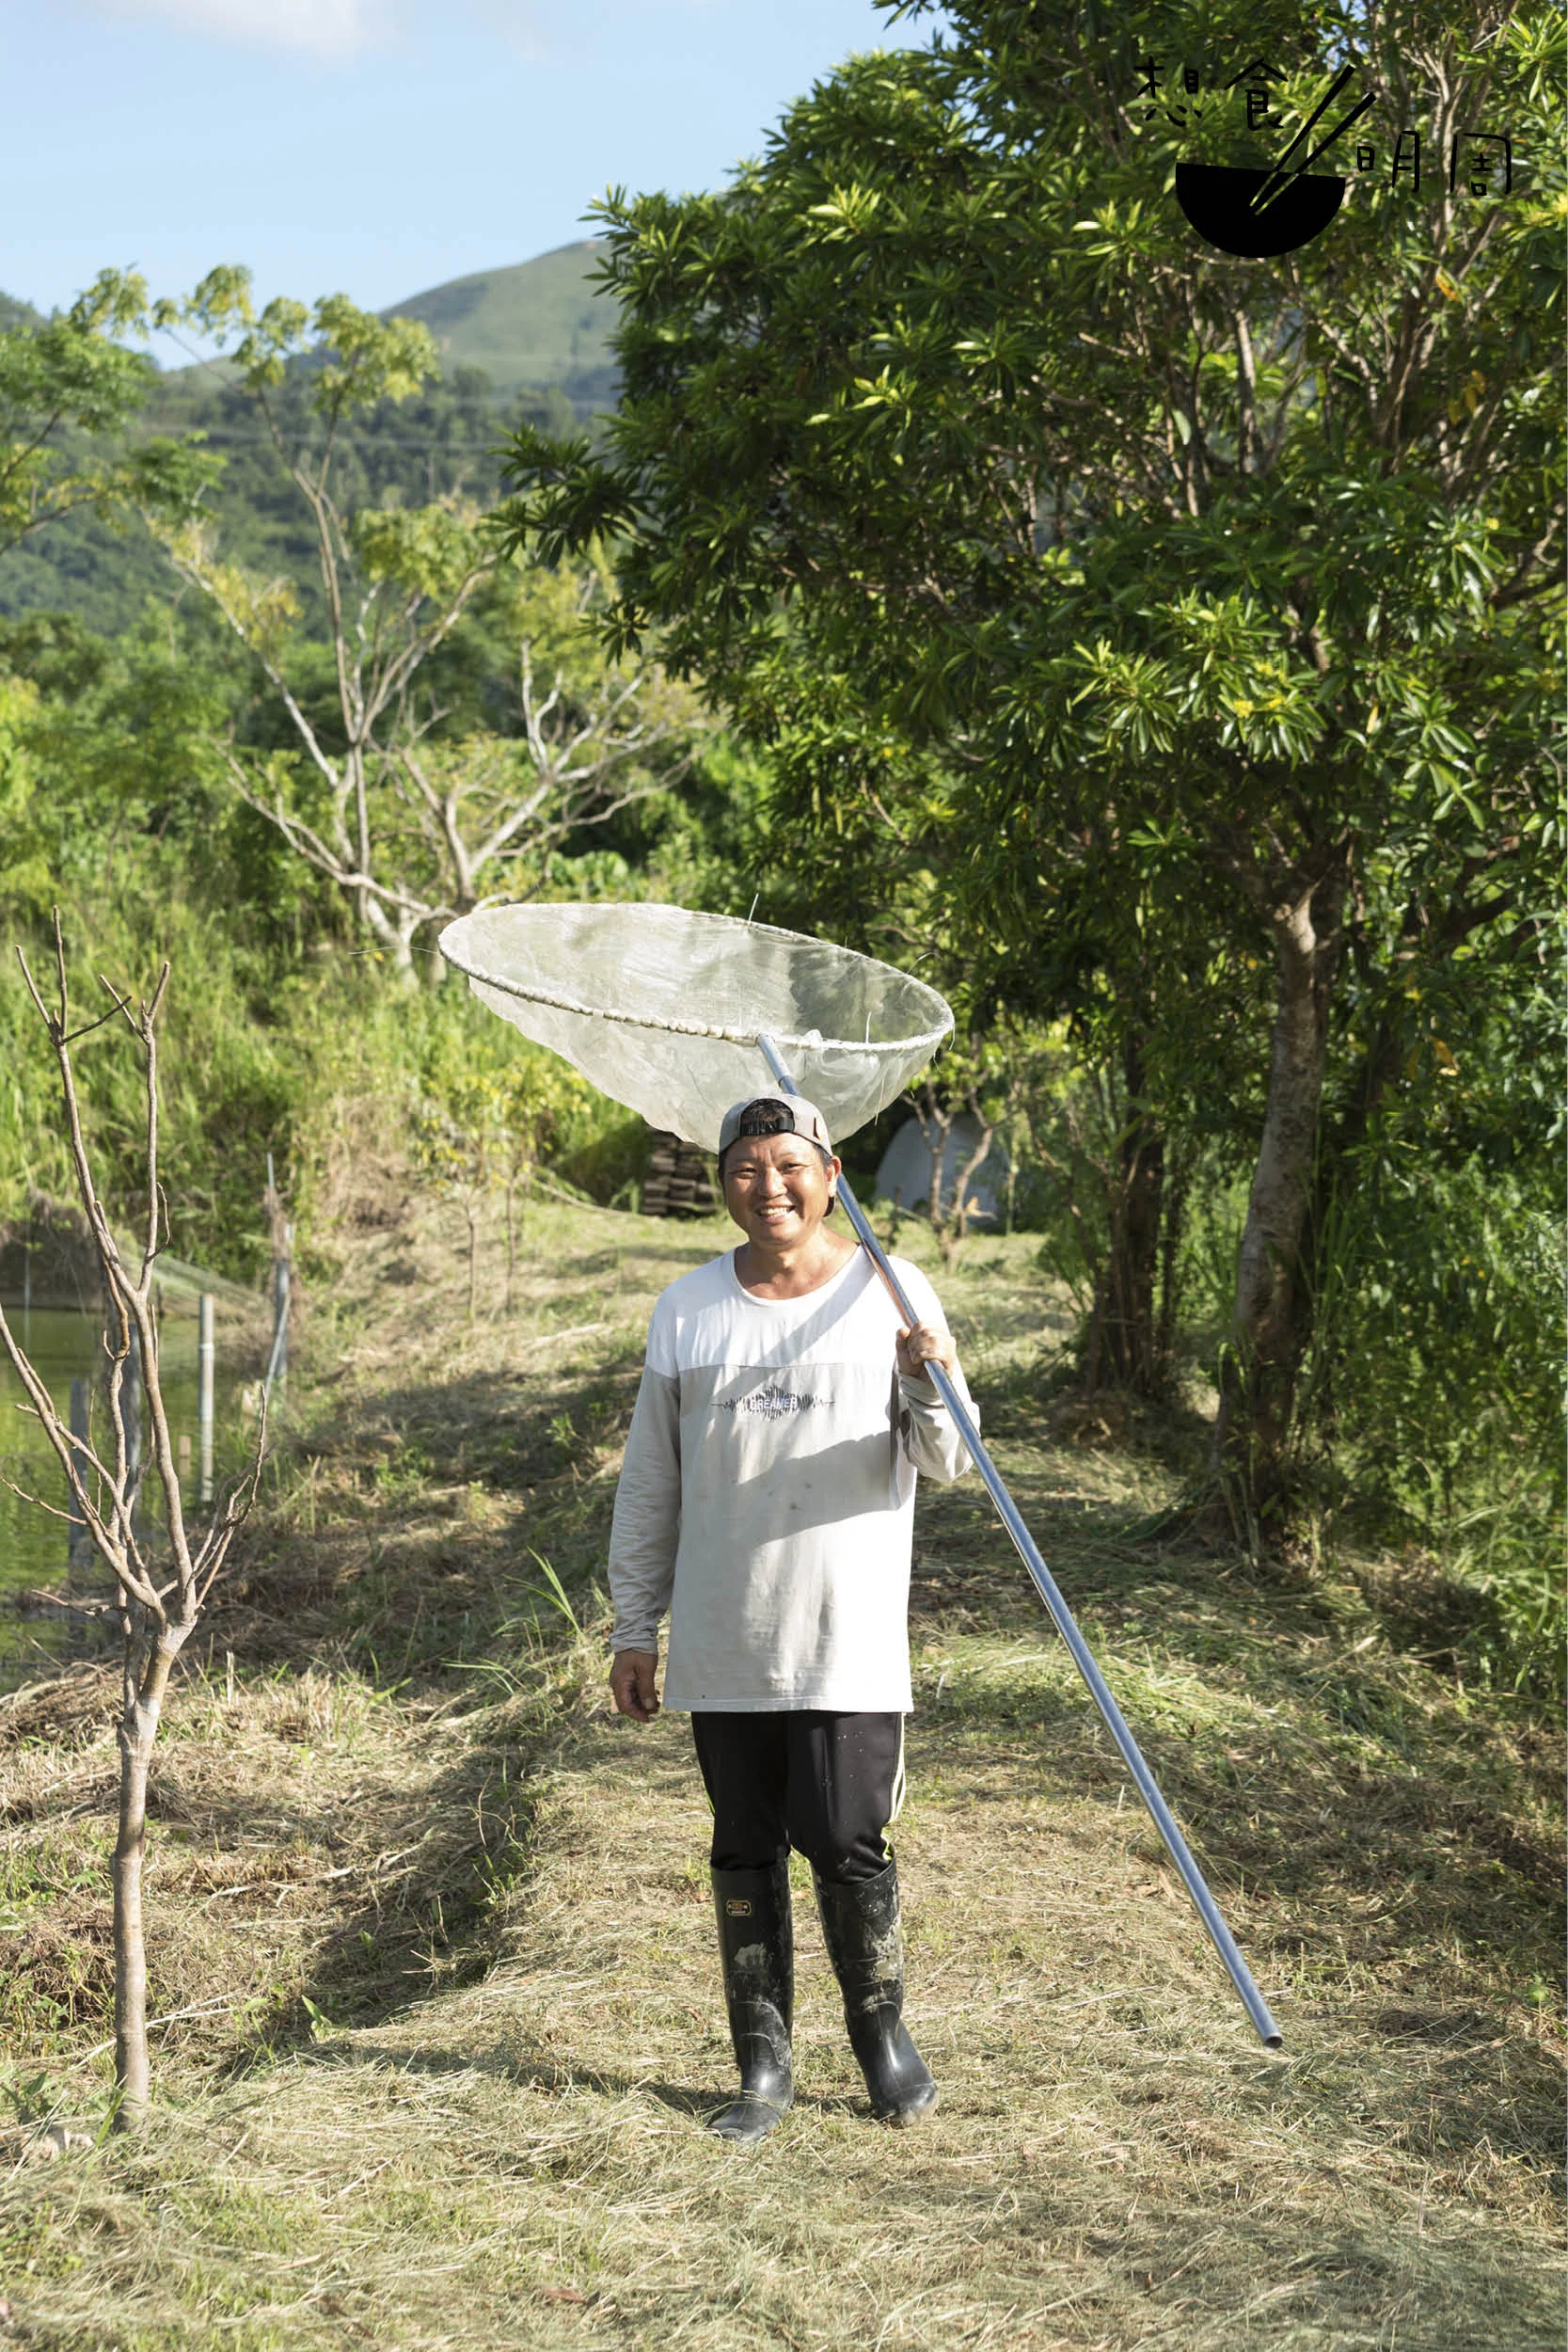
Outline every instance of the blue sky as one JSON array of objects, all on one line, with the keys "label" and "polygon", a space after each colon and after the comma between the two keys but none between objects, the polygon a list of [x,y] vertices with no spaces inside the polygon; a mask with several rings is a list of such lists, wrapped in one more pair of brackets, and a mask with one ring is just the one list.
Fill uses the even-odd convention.
[{"label": "blue sky", "polygon": [[249,263],[261,296],[341,292],[378,309],[452,277],[526,259],[583,235],[582,210],[608,183],[688,188],[718,185],[793,97],[847,54],[918,37],[887,22],[866,0],[0,0],[7,83],[12,93],[0,156],[4,236],[0,287],[46,310],[66,303],[106,264],[140,267],[155,293],[186,291],[217,261]]}]

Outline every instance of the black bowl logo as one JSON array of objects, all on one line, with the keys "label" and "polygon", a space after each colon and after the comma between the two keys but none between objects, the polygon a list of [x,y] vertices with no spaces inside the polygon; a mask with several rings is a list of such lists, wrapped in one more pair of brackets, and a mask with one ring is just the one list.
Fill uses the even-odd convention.
[{"label": "black bowl logo", "polygon": [[1323,232],[1339,210],[1347,183],[1342,176],[1311,173],[1310,167],[1375,103],[1375,93],[1363,97],[1316,146],[1307,147],[1315,129],[1355,74],[1356,67],[1347,63],[1275,163],[1264,169],[1179,163],[1175,173],[1176,195],[1186,218],[1205,241],[1222,252],[1243,258],[1273,258],[1296,250]]},{"label": "black bowl logo", "polygon": [[[1279,181],[1277,170],[1179,163],[1174,173],[1177,199],[1189,223],[1209,245],[1228,255],[1243,258],[1273,258],[1296,250],[1322,233],[1339,211],[1347,183],[1341,176],[1304,173]],[[1275,193],[1259,205],[1258,197],[1268,182],[1275,182]]]}]

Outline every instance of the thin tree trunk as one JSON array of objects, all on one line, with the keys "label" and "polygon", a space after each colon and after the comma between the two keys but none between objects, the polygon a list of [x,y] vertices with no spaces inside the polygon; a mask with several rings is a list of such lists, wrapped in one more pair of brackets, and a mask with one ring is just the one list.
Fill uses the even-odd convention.
[{"label": "thin tree trunk", "polygon": [[1164,1392],[1164,1370],[1156,1320],[1156,1293],[1160,1271],[1164,1195],[1165,1141],[1163,1127],[1143,1101],[1142,1039],[1133,1031],[1125,1041],[1123,1062],[1125,1103],[1115,1167],[1107,1178],[1108,1251],[1097,1283],[1085,1371],[1085,1392],[1092,1393],[1101,1386],[1122,1388],[1150,1398]]},{"label": "thin tree trunk", "polygon": [[113,1870],[116,2076],[121,2096],[116,2124],[122,2129],[136,2127],[145,2115],[150,2088],[150,2060],[147,2037],[147,1989],[142,1893],[148,1778],[174,1650],[164,1632],[154,1637],[151,1658],[138,1686],[135,1668],[142,1634],[131,1629],[126,1636],[123,1706],[119,1730],[120,1759],[119,1821]]},{"label": "thin tree trunk", "polygon": [[943,1168],[948,1139],[953,1121],[951,1113],[944,1114],[938,1108],[933,1090],[928,1082],[924,1089],[927,1109],[922,1122],[931,1169],[927,1198],[928,1216],[933,1232],[941,1234],[942,1216]]},{"label": "thin tree trunk", "polygon": [[1289,1490],[1289,1443],[1296,1378],[1309,1331],[1309,1306],[1302,1279],[1302,1255],[1313,1189],[1315,1151],[1326,1061],[1329,1009],[1340,955],[1346,875],[1342,859],[1292,901],[1271,909],[1276,961],[1276,1012],[1263,1127],[1239,1255],[1231,1347],[1226,1359],[1214,1440],[1214,1465],[1241,1495],[1255,1524],[1275,1517]]},{"label": "thin tree trunk", "polygon": [[[117,1734],[120,1756],[118,1825],[112,1867],[117,2127],[134,2127],[146,2112],[150,2086],[143,1881],[149,1773],[172,1665],[190,1633],[259,1484],[267,1415],[263,1383],[257,1448],[249,1472],[214,1513],[198,1542],[188,1525],[161,1382],[158,1337],[160,1306],[154,1270],[166,1236],[166,1207],[158,1167],[159,1100],[156,1022],[170,973],[166,961],[152,995],[137,1004],[103,981],[139,1042],[145,1087],[146,1224],[135,1279],[108,1224],[86,1143],[70,1048],[73,1035],[62,925],[56,912],[54,930],[58,1009],[48,1006],[23,954],[23,976],[54,1048],[61,1083],[61,1125],[74,1163],[78,1199],[96,1248],[101,1289],[107,1311],[112,1444],[106,1460],[86,1450],[83,1434],[61,1419],[50,1386],[19,1344],[0,1307],[0,1342],[69,1483],[70,1518],[84,1531],[115,1577],[123,1638],[121,1701]],[[166,1506],[155,1557],[144,1550],[135,1518],[140,1467],[130,1458],[127,1384],[134,1345],[150,1463]]]},{"label": "thin tree trunk", "polygon": [[958,1175],[954,1202],[954,1228],[950,1237],[944,1226],[940,1230],[944,1262],[949,1270],[956,1268],[967,1230],[970,1179],[977,1172],[990,1152],[994,1129],[981,1115],[975,1091],[972,1088],[969,1097],[970,1109],[979,1131],[977,1144]]},{"label": "thin tree trunk", "polygon": [[1179,1261],[1189,1182],[1189,1166],[1180,1161],[1174,1173],[1167,1164],[1164,1174],[1162,1231],[1160,1244],[1160,1293],[1155,1335],[1155,1363],[1162,1392],[1169,1389],[1174,1356],[1179,1301]]}]

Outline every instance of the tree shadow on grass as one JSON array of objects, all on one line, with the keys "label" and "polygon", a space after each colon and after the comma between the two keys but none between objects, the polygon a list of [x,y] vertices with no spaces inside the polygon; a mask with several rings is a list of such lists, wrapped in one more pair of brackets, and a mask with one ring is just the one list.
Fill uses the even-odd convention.
[{"label": "tree shadow on grass", "polygon": [[[1190,1543],[1137,1544],[1134,1508],[1096,1489],[1096,1456],[1023,1459],[1014,1489],[1124,1703],[1140,1742],[1224,1902],[1244,1884],[1255,1947],[1308,1970],[1341,1950],[1402,1988],[1400,1999],[1441,2018],[1459,1995],[1418,1980],[1446,1934],[1497,1954],[1497,1978],[1554,1974],[1556,1858],[1517,1809],[1505,1775],[1427,1724],[1443,1686],[1407,1660],[1353,1654],[1338,1598]],[[637,1363],[485,1373],[386,1390],[299,1440],[299,1457],[352,1472],[352,1510],[339,1528],[264,1530],[245,1568],[251,1586],[242,1656],[335,1665],[364,1660],[449,1691],[519,1606],[533,1605],[540,1641],[567,1631],[541,1594],[534,1549],[552,1561],[577,1597],[601,1564],[614,1492],[613,1457],[635,1395]],[[475,1795],[495,1755],[482,1744],[421,1794],[419,1810],[451,1815],[452,1836],[433,1842],[390,1926],[385,1899],[357,1902],[322,1943],[301,1994],[285,1997],[260,2030],[272,2045],[309,2050],[320,2019],[371,2025],[405,2011],[418,1989],[476,1982],[499,1957],[489,1909],[495,1857],[475,1832]],[[923,1688],[910,1741],[912,1776],[928,1757],[974,1807],[1044,1795],[1062,1805],[1110,1797],[1126,1773],[1076,1682],[1040,1674],[1000,1681],[964,1677],[936,1708]],[[974,1481],[950,1493],[927,1489],[920,1505],[913,1634],[999,1634],[1048,1649],[1058,1637]],[[645,2089],[679,2112],[697,2113],[705,2097],[689,2086],[563,2071],[612,2096]],[[557,1760],[589,1770],[599,1735],[555,1721],[541,1730]],[[519,1505],[506,1525],[466,1518],[457,1486]],[[540,2064],[535,2088],[558,2087],[563,2069]],[[510,1734],[513,1768],[527,1771],[526,1743]],[[1189,1678],[1194,1719],[1180,1717]]]}]

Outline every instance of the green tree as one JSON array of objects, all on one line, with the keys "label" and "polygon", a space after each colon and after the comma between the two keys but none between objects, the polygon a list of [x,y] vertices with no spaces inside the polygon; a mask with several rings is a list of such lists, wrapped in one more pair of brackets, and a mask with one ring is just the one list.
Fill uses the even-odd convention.
[{"label": "green tree", "polygon": [[[571,405],[554,389],[499,396],[483,371],[460,367],[431,379],[406,398],[373,403],[343,419],[335,440],[334,498],[345,511],[421,505],[456,497],[486,509],[499,498],[499,444],[522,415],[559,430],[573,430]],[[243,381],[219,365],[200,363],[156,373],[132,429],[135,447],[145,437],[198,445],[222,467],[203,501],[219,531],[225,559],[262,577],[287,575],[299,594],[304,629],[320,636],[325,611],[313,525]],[[180,588],[156,540],[108,512],[85,505],[0,554],[0,610],[12,613],[70,611],[110,638],[135,627],[150,598],[165,608]],[[312,425],[313,367],[292,364],[269,397],[284,440],[296,445]],[[451,679],[442,677],[441,700],[451,701]]]},{"label": "green tree", "polygon": [[[285,740],[266,747],[231,737],[220,747],[231,787],[351,905],[356,918],[405,972],[420,930],[492,898],[524,898],[539,887],[562,846],[672,781],[695,707],[652,660],[611,666],[578,624],[600,590],[600,570],[589,560],[556,577],[505,567],[478,506],[455,495],[416,505],[348,505],[338,488],[340,453],[356,415],[413,397],[437,369],[435,342],[422,324],[364,313],[340,295],[306,307],[278,298],[256,314],[244,270],[213,272],[178,315],[231,350],[240,379],[264,424],[278,467],[306,510],[322,581],[322,633],[306,629],[295,582],[225,561],[212,516],[184,477],[145,509],[178,573],[208,598],[250,656],[286,718]],[[508,640],[513,670],[503,724],[446,731],[451,653],[460,626],[484,605],[490,642]],[[296,398],[300,371],[309,374],[309,401]]]},{"label": "green tree", "polygon": [[[421,669],[451,632],[497,559],[475,531],[476,516],[451,501],[418,509],[345,513],[335,493],[334,466],[344,422],[370,405],[409,398],[438,368],[434,342],[422,324],[363,312],[339,294],[307,306],[282,297],[255,311],[246,270],[224,267],[209,274],[186,304],[160,306],[160,319],[190,325],[228,351],[270,437],[277,459],[308,511],[321,573],[332,691],[326,716],[313,709],[313,647],[296,637],[300,597],[287,578],[259,579],[222,560],[210,518],[184,484],[150,498],[144,510],[180,576],[212,600],[280,700],[293,731],[294,749],[256,766],[236,745],[227,752],[230,779],[245,799],[271,820],[295,849],[347,895],[358,921],[407,969],[413,936],[431,910],[403,878],[378,860],[377,819],[401,743],[420,732],[415,694]],[[291,364],[303,358],[314,372],[303,433],[285,434],[277,398]]]},{"label": "green tree", "polygon": [[[1297,1377],[1310,1333],[1317,1251],[1370,1130],[1406,1088],[1414,1008],[1464,960],[1468,986],[1542,954],[1560,815],[1544,711],[1555,672],[1562,502],[1557,356],[1562,254],[1556,16],[1535,1],[1462,0],[1436,21],[1411,1],[1297,12],[1277,5],[1114,11],[1041,0],[955,0],[928,50],[852,61],[791,110],[764,159],[714,197],[611,199],[605,208],[626,394],[606,452],[517,437],[514,528],[556,547],[613,529],[626,535],[611,643],[631,645],[653,625],[804,786],[790,739],[836,731],[835,794],[889,812],[883,850],[933,757],[949,781],[940,891],[951,938],[999,977],[1045,961],[1094,975],[1165,1115],[1248,1140],[1252,1163],[1217,1439],[1218,1461],[1255,1517],[1285,1500]],[[1263,165],[1285,146],[1347,58],[1382,100],[1376,155],[1327,235],[1277,261],[1233,261],[1199,246],[1167,193],[1177,155]],[[1430,169],[1418,195],[1389,173],[1394,130],[1419,115],[1428,149],[1506,114],[1517,159],[1512,193]],[[1212,101],[1196,127],[1143,123],[1146,56],[1197,60]],[[1250,134],[1237,81],[1246,59],[1275,60],[1271,115]]]},{"label": "green tree", "polygon": [[0,328],[0,551],[82,507],[111,509],[122,502],[135,479],[135,468],[115,442],[144,405],[157,372],[150,356],[127,347],[121,338],[146,330],[149,290],[136,273],[105,270],[66,312],[38,323],[20,321]]}]

